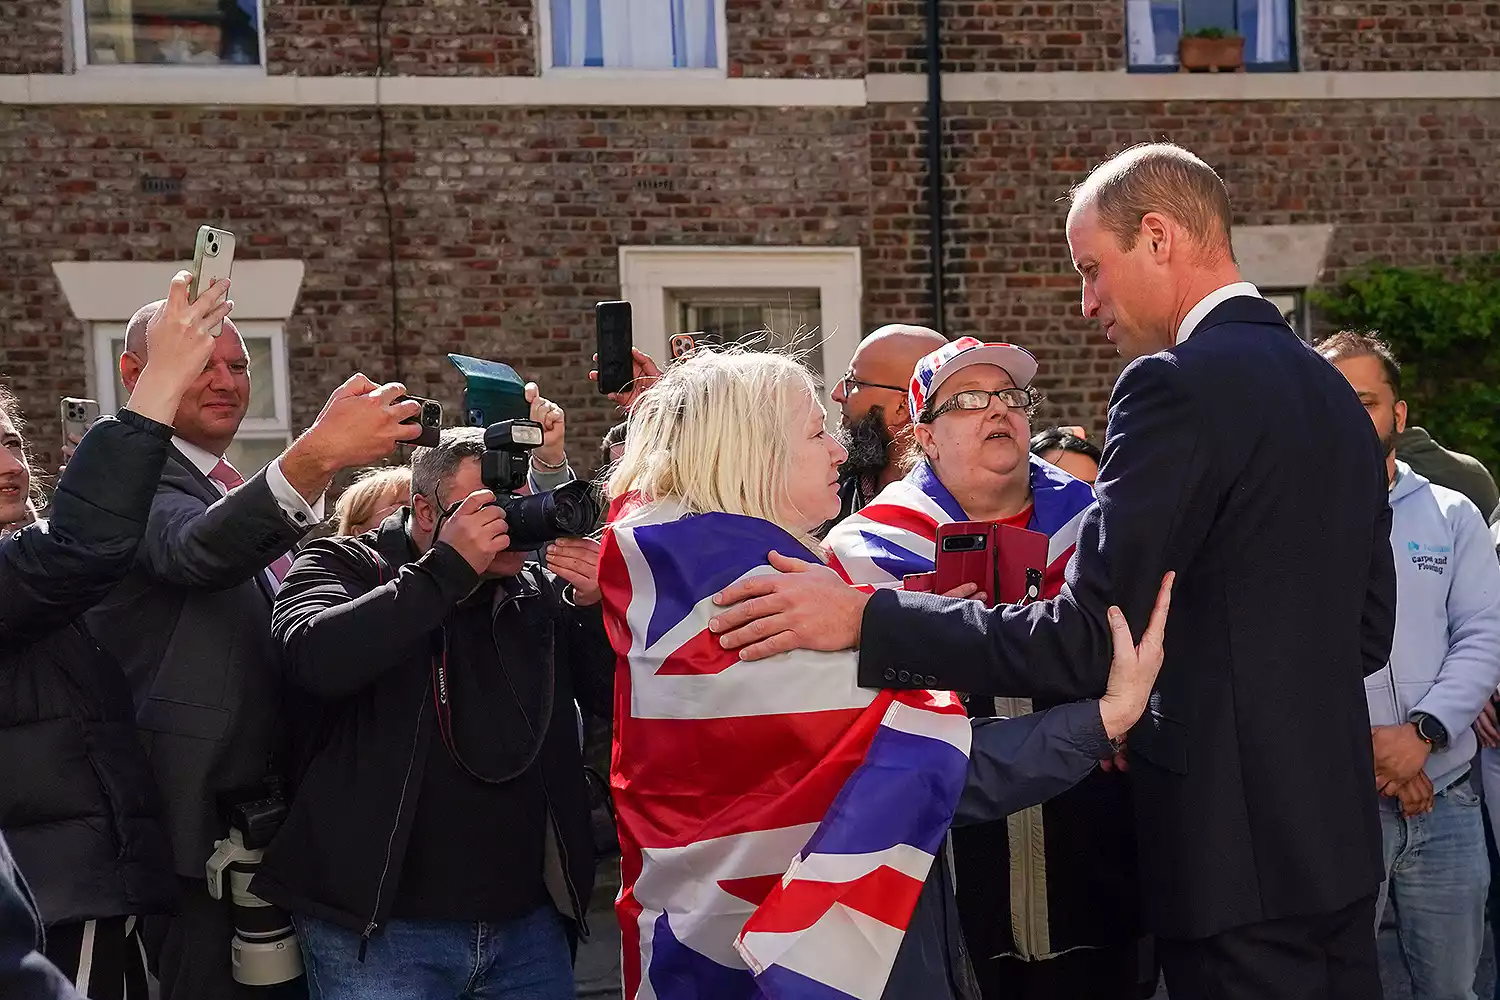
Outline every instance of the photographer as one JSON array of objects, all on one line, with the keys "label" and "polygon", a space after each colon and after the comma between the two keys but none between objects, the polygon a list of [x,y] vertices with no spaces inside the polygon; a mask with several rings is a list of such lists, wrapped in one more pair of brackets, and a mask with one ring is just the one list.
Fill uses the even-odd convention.
[{"label": "photographer", "polygon": [[483,430],[446,430],[438,446],[412,455],[412,506],[387,519],[374,535],[313,541],[299,556],[277,600],[273,631],[291,681],[327,705],[327,726],[289,814],[251,887],[257,895],[294,912],[307,966],[321,1000],[380,997],[434,998],[497,994],[529,983],[526,997],[572,998],[570,931],[581,920],[592,886],[594,856],[573,700],[606,719],[611,707],[614,661],[598,609],[597,542],[563,538],[546,547],[551,572],[510,551],[506,517],[482,483]]},{"label": "photographer", "polygon": [[[86,433],[58,484],[50,521],[27,524],[0,544],[0,822],[28,880],[47,931],[46,956],[88,996],[101,1000],[146,997],[146,975],[137,924],[142,916],[169,912],[177,898],[170,853],[150,768],[136,738],[130,690],[120,669],[97,645],[79,618],[126,575],[137,552],[168,452],[177,400],[202,369],[216,341],[207,331],[229,312],[228,282],[214,283],[195,302],[188,302],[189,273],[175,276],[169,297],[144,333],[154,352],[118,417],[103,417]],[[0,522],[28,521],[31,472],[15,400],[0,390]]]}]

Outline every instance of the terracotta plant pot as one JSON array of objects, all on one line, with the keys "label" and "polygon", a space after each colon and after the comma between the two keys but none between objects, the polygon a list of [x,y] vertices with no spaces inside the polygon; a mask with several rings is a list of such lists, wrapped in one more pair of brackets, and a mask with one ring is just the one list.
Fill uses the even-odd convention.
[{"label": "terracotta plant pot", "polygon": [[1217,38],[1183,37],[1179,39],[1179,72],[1188,72],[1196,70],[1244,72],[1244,48],[1245,40],[1242,36]]}]

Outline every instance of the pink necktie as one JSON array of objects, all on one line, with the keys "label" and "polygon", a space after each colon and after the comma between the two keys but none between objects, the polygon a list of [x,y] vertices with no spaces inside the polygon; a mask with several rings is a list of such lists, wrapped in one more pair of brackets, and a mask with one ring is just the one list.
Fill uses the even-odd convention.
[{"label": "pink necktie", "polygon": [[[209,478],[224,487],[225,491],[232,491],[245,484],[245,480],[231,464],[221,458],[217,465],[209,473]],[[292,565],[292,558],[284,553],[269,565],[268,569],[279,585],[285,578]]]}]

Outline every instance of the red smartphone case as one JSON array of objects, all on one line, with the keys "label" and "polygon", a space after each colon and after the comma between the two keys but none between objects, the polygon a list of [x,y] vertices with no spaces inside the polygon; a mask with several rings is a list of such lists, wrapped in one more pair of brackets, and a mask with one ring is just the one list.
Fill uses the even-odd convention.
[{"label": "red smartphone case", "polygon": [[947,593],[965,584],[974,584],[987,595],[989,605],[1026,603],[1039,598],[1046,569],[1049,539],[1046,534],[996,522],[954,522],[939,526],[935,568],[928,586],[912,586],[908,583],[907,589],[924,589],[939,594]]}]

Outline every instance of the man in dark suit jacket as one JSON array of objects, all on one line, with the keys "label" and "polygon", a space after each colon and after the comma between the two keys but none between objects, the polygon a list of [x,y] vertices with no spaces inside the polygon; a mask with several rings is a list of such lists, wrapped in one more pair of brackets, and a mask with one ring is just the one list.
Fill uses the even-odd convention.
[{"label": "man in dark suit jacket", "polygon": [[1373,426],[1337,372],[1291,332],[1274,307],[1240,279],[1232,256],[1228,194],[1212,169],[1178,146],[1135,147],[1102,166],[1075,192],[1068,239],[1082,281],[1084,311],[1130,359],[1113,392],[1096,507],[1084,523],[1063,593],[1055,600],[989,611],[974,603],[892,591],[860,595],[818,568],[783,560],[788,575],[747,580],[719,596],[722,605],[742,601],[714,624],[726,644],[754,658],[793,648],[861,648],[861,683],[1065,700],[1099,693],[1110,656],[1106,609],[1116,602],[1139,631],[1166,570],[1178,572],[1162,670],[1148,715],[1129,736],[1146,908],[1173,1000],[1290,998],[1367,1000],[1381,995],[1372,926],[1382,870],[1371,739],[1361,679],[1385,665],[1394,629],[1395,583],[1384,472]]},{"label": "man in dark suit jacket", "polygon": [[[204,866],[227,829],[219,810],[221,794],[251,790],[276,772],[285,773],[280,670],[269,627],[273,597],[288,564],[287,553],[322,517],[322,497],[337,470],[378,460],[421,429],[399,423],[419,410],[398,384],[378,387],[359,374],[337,389],[312,427],[267,468],[245,480],[223,459],[250,404],[250,371],[245,346],[233,323],[227,320],[205,370],[184,394],[173,422],[176,431],[132,574],[87,617],[91,631],[120,663],[131,682],[139,726],[166,809],[176,871],[184,883],[183,913],[169,920],[147,921],[144,931],[164,1000],[236,996],[230,965],[231,921],[227,903],[209,899]],[[120,369],[126,389],[132,391],[146,360],[146,327],[162,303],[144,306],[130,322]]]}]

